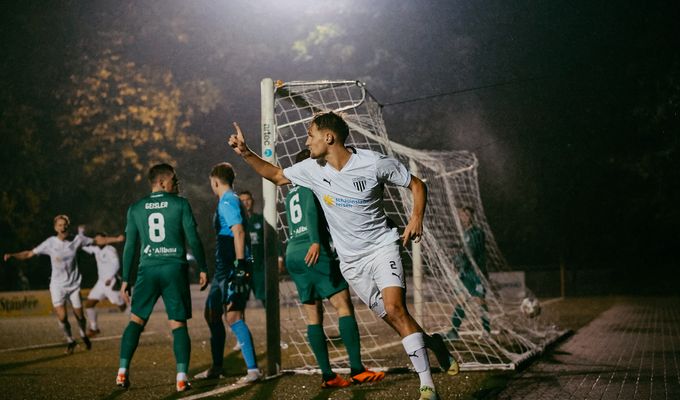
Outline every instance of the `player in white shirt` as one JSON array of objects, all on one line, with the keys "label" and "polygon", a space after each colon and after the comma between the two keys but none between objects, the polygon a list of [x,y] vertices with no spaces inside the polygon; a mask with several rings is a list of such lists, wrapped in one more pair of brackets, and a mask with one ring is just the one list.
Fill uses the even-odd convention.
[{"label": "player in white shirt", "polygon": [[[90,245],[82,248],[86,253],[94,255],[97,266],[98,280],[90,291],[84,304],[89,326],[86,333],[88,337],[93,337],[100,333],[97,321],[97,313],[95,307],[98,302],[106,298],[112,304],[117,306],[122,313],[126,308],[126,304],[119,291],[114,289],[115,284],[117,279],[116,275],[120,267],[119,257],[116,249],[110,245]],[[95,235],[95,239],[108,237],[106,233],[98,232]]]},{"label": "player in white shirt", "polygon": [[258,174],[279,186],[291,183],[311,189],[320,201],[341,263],[342,274],[358,295],[373,311],[395,329],[402,339],[402,344],[421,380],[420,399],[438,399],[431,374],[426,346],[434,351],[442,368],[454,376],[458,371],[458,365],[448,351],[440,335],[428,336],[410,315],[405,304],[405,282],[399,251],[399,235],[396,228],[390,228],[382,203],[384,183],[409,188],[413,194],[413,211],[401,238],[404,246],[412,239],[419,241],[423,231],[423,220],[427,197],[427,188],[421,180],[409,173],[402,163],[391,157],[373,151],[344,147],[350,130],[342,117],[332,112],[316,114],[310,124],[306,144],[312,157],[285,169],[264,161],[249,149],[238,124],[234,123],[236,133],[229,138],[229,144]]},{"label": "player in white shirt", "polygon": [[[8,253],[3,256],[5,261],[14,258],[21,260],[29,259],[37,255],[50,255],[51,267],[50,292],[54,309],[67,341],[66,354],[72,354],[76,346],[76,342],[71,333],[71,327],[66,314],[66,301],[70,302],[73,309],[73,313],[78,323],[80,335],[87,349],[91,349],[91,344],[85,333],[86,321],[83,313],[80,295],[80,285],[82,277],[78,269],[76,254],[79,249],[95,242],[92,238],[87,237],[82,234],[82,228],[79,228],[79,234],[75,236],[70,236],[68,230],[70,223],[69,217],[65,215],[57,215],[54,219],[54,228],[56,235],[48,238],[32,250],[27,250],[15,253]],[[100,240],[96,243],[105,244],[121,240],[117,238],[108,238]]]}]

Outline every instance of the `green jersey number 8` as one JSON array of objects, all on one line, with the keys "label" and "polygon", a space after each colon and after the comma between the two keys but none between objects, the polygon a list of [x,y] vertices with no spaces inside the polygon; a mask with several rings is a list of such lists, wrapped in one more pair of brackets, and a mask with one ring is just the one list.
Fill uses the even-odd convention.
[{"label": "green jersey number 8", "polygon": [[153,213],[148,216],[149,234],[149,239],[153,242],[157,243],[162,242],[165,238],[164,216],[160,213]]},{"label": "green jersey number 8", "polygon": [[289,209],[291,217],[291,223],[296,224],[300,222],[302,218],[302,210],[299,203],[300,199],[298,194],[297,193],[291,197],[289,204]]}]

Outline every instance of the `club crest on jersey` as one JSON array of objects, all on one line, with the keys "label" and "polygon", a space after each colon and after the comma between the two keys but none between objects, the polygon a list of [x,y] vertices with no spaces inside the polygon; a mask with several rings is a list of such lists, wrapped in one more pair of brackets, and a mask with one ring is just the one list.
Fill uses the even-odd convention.
[{"label": "club crest on jersey", "polygon": [[351,181],[353,181],[353,184],[357,191],[361,192],[365,190],[367,182],[366,183],[366,178],[360,177],[362,178],[355,178]]}]

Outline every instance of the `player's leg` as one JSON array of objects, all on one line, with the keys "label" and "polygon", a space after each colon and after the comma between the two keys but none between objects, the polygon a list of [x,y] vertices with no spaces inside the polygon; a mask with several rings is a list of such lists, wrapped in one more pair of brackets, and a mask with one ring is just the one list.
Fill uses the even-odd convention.
[{"label": "player's leg", "polygon": [[191,349],[191,344],[186,321],[192,317],[192,312],[190,290],[188,276],[187,265],[167,265],[160,269],[163,269],[160,278],[160,288],[173,336],[173,348],[176,361],[176,390],[179,392],[187,390],[192,386],[189,383],[187,373],[188,373]]},{"label": "player's leg", "polygon": [[124,331],[121,339],[119,361],[119,368],[117,373],[116,382],[117,386],[124,388],[128,388],[130,384],[129,373],[130,365],[134,354],[138,346],[140,338],[146,324],[146,320],[136,315],[133,311],[130,315],[130,320]]},{"label": "player's leg", "polygon": [[384,372],[376,372],[366,369],[363,365],[361,358],[360,336],[349,291],[345,286],[345,288],[329,297],[329,301],[336,310],[338,314],[338,319],[339,331],[349,357],[350,363],[350,381],[357,384],[369,382],[376,382],[382,380],[385,376]]},{"label": "player's leg", "polygon": [[432,375],[426,346],[425,344],[426,336],[420,327],[410,315],[406,309],[404,301],[404,289],[400,287],[387,287],[382,290],[381,295],[384,302],[385,312],[385,321],[390,325],[398,332],[402,339],[402,344],[420,380],[421,399],[436,398],[436,391]]},{"label": "player's leg", "polygon": [[119,290],[114,290],[114,282],[107,286],[105,283],[104,290],[104,294],[98,299],[100,300],[104,298],[108,298],[109,302],[114,305],[116,305],[121,312],[126,311],[127,305],[121,295]]},{"label": "player's leg", "polygon": [[[322,387],[337,387],[348,386],[350,383],[341,378],[336,382],[336,373],[333,372],[330,364],[326,338],[323,328],[323,308],[320,300],[308,300],[302,304],[308,319],[307,334],[309,343],[318,365],[322,373]],[[339,386],[334,384],[339,383]]]},{"label": "player's leg", "polygon": [[480,298],[480,307],[482,311],[482,321],[483,329],[486,333],[490,333],[491,332],[489,315],[488,308],[487,304],[484,298]]},{"label": "player's leg", "polygon": [[92,346],[90,341],[86,334],[86,330],[87,322],[85,316],[83,312],[82,304],[80,296],[80,287],[78,286],[71,291],[69,295],[69,300],[72,306],[74,316],[78,324],[80,337],[83,341],[85,345],[87,350],[90,350]]},{"label": "player's leg", "polygon": [[[404,348],[420,378],[421,386],[421,398],[436,398],[436,393],[431,373],[427,350],[425,346],[425,336],[420,327],[407,311],[405,304],[405,285],[403,269],[399,252],[399,247],[395,244],[381,248],[369,256],[355,261],[351,266],[344,263],[341,267],[344,276],[359,296],[375,313],[386,321],[401,337]],[[444,359],[449,360],[446,352]]]},{"label": "player's leg", "polygon": [[328,275],[320,271],[325,265],[322,261],[322,256],[314,268],[309,268],[304,259],[309,249],[305,246],[291,246],[287,249],[286,258],[286,267],[296,287],[299,298],[307,317],[307,335],[308,341],[322,374],[322,388],[346,387],[351,383],[332,371],[330,363],[326,338],[323,327],[323,307],[320,299],[315,280],[322,281],[328,281]]},{"label": "player's leg", "polygon": [[130,386],[129,373],[130,365],[146,323],[151,315],[154,306],[161,293],[159,286],[158,277],[154,273],[157,268],[139,269],[135,288],[131,303],[131,309],[130,320],[123,333],[121,340],[119,362],[119,367],[116,380],[116,383],[119,387],[126,388]]},{"label": "player's leg", "polygon": [[219,378],[222,372],[223,368],[224,351],[226,336],[226,332],[223,320],[223,290],[224,280],[213,280],[205,305],[204,316],[210,331],[210,343],[212,363],[208,369],[196,375],[194,378],[199,379],[210,379]]},{"label": "player's leg", "polygon": [[234,334],[239,344],[243,358],[247,368],[247,375],[238,380],[241,383],[253,383],[261,379],[262,375],[258,367],[256,357],[254,346],[250,329],[243,318],[245,306],[247,301],[246,295],[232,297],[232,301],[226,306],[226,319],[227,323]]},{"label": "player's leg", "polygon": [[84,303],[84,309],[87,319],[89,323],[86,333],[88,337],[93,337],[100,333],[100,331],[98,327],[97,314],[95,307],[99,300],[92,299],[88,296]]},{"label": "player's leg", "polygon": [[95,307],[98,302],[104,297],[105,284],[102,280],[98,280],[90,291],[86,300],[84,304],[85,309],[85,313],[89,322],[89,327],[86,333],[90,338],[100,333],[99,328],[98,330],[97,313]]},{"label": "player's leg", "polygon": [[63,288],[50,286],[50,292],[55,313],[56,316],[59,322],[59,325],[63,332],[67,343],[66,354],[72,354],[76,346],[75,340],[72,336],[71,327],[67,317],[65,303],[67,298],[65,290]]},{"label": "player's leg", "polygon": [[474,276],[474,291],[470,293],[474,296],[475,302],[478,306],[480,310],[481,319],[482,325],[482,335],[485,335],[491,332],[490,325],[490,321],[488,311],[488,307],[485,300],[486,290],[484,286],[480,277],[475,273]]},{"label": "player's leg", "polygon": [[446,335],[449,340],[459,340],[460,338],[459,333],[459,329],[462,323],[466,316],[464,308],[461,304],[457,303],[451,318],[452,328]]},{"label": "player's leg", "polygon": [[173,350],[176,361],[176,390],[180,392],[188,390],[191,386],[187,376],[189,365],[191,349],[191,343],[187,326],[185,321],[170,320],[170,325],[173,337]]}]

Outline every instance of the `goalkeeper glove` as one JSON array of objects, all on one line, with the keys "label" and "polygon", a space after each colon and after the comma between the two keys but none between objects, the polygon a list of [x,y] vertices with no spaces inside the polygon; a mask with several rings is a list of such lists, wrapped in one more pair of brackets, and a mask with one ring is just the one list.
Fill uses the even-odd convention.
[{"label": "goalkeeper glove", "polygon": [[233,302],[237,296],[243,295],[244,296],[248,296],[250,289],[250,281],[251,275],[248,264],[245,259],[240,259],[234,261],[234,269],[229,280],[227,288],[227,302]]}]

